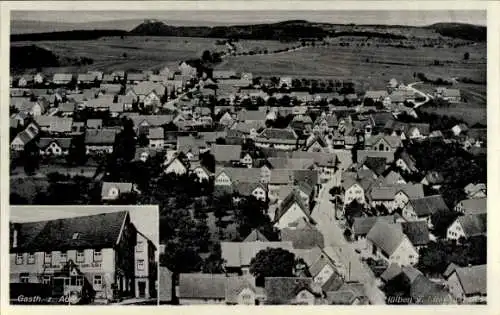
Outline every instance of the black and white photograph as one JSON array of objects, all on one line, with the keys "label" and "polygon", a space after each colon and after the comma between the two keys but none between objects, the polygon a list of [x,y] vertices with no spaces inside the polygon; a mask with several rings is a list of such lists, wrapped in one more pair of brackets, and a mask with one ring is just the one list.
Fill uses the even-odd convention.
[{"label": "black and white photograph", "polygon": [[487,304],[487,10],[480,4],[476,10],[351,10],[315,8],[300,10],[256,10],[249,5],[243,10],[171,10],[164,4],[154,10],[88,11],[10,10],[10,151],[10,304],[159,304],[159,309],[175,305],[446,305]]},{"label": "black and white photograph", "polygon": [[110,304],[127,305],[156,305],[158,301],[158,206],[53,206],[30,206],[10,206],[10,300],[12,304],[31,305],[106,305]]}]

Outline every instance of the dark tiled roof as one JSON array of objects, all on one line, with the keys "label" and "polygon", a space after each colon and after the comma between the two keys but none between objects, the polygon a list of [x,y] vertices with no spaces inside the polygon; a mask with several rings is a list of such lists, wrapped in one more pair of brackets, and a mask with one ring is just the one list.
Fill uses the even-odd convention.
[{"label": "dark tiled roof", "polygon": [[226,293],[226,285],[227,277],[223,274],[211,274],[189,273],[181,273],[179,276],[178,297],[181,299],[187,298],[202,299],[208,299],[212,298],[219,299],[225,299]]},{"label": "dark tiled roof", "polygon": [[265,291],[267,298],[267,304],[288,304],[295,299],[297,294],[304,289],[308,290],[312,290],[313,282],[312,278],[284,277],[269,277],[265,279]]},{"label": "dark tiled roof", "polygon": [[271,128],[267,128],[258,136],[261,137],[271,139],[277,139],[296,140],[297,136],[292,129],[285,129]]},{"label": "dark tiled roof", "polygon": [[395,278],[403,272],[399,264],[395,263],[391,263],[388,268],[384,271],[380,277],[384,282],[387,282]]},{"label": "dark tiled roof", "polygon": [[395,223],[396,221],[395,216],[391,215],[387,216],[383,216],[365,217],[358,217],[354,218],[354,222],[352,228],[353,232],[355,236],[363,236],[367,235],[376,222],[381,221],[387,222],[390,223]]},{"label": "dark tiled roof", "polygon": [[[23,223],[14,223],[18,231],[18,246],[12,249],[12,238],[11,241],[11,251],[33,252],[42,251],[52,251],[83,248],[113,248],[118,240],[124,220],[128,218],[128,211],[120,211],[95,215],[75,217],[46,221]],[[78,237],[73,239],[74,233],[78,233]]]},{"label": "dark tiled roof", "polygon": [[111,145],[114,143],[116,135],[117,135],[119,131],[114,129],[102,129],[98,130],[87,130],[85,134],[85,143],[88,144],[98,144]]},{"label": "dark tiled roof", "polygon": [[386,167],[386,158],[382,157],[375,157],[367,156],[363,164],[370,169],[375,173],[378,175],[380,175],[385,171]]},{"label": "dark tiled roof", "polygon": [[401,226],[400,224],[392,224],[385,222],[381,221],[377,221],[367,235],[367,239],[385,252],[388,256],[392,255],[397,248],[401,243],[404,237]]},{"label": "dark tiled roof", "polygon": [[456,301],[452,297],[448,291],[442,286],[438,284],[433,282],[427,278],[423,275],[419,275],[413,282],[410,289],[410,295],[414,301],[423,304],[438,304],[442,305],[451,304],[456,304]]},{"label": "dark tiled roof", "polygon": [[457,219],[461,226],[466,237],[470,237],[475,236],[482,235],[486,234],[487,228],[487,213],[480,213],[478,214],[470,215],[466,215],[462,216]]},{"label": "dark tiled roof", "polygon": [[285,198],[276,212],[274,222],[278,222],[281,218],[290,208],[295,202],[303,212],[305,216],[309,217],[310,215],[309,208],[308,210],[308,205],[304,205],[304,204],[301,197],[299,192],[295,190],[294,190]]},{"label": "dark tiled roof", "polygon": [[412,221],[410,222],[402,222],[401,225],[404,233],[409,239],[411,243],[415,246],[421,246],[426,245],[429,241],[429,231],[427,223],[424,221]]},{"label": "dark tiled roof", "polygon": [[218,162],[222,162],[239,161],[240,159],[241,153],[241,149],[242,149],[240,145],[225,145],[213,144],[210,150],[211,152],[214,156],[216,161]]},{"label": "dark tiled roof", "polygon": [[243,289],[249,289],[256,293],[255,280],[253,277],[238,276],[238,277],[232,276],[234,277],[227,277],[225,291],[225,295],[226,303],[231,304],[238,304],[238,296]]},{"label": "dark tiled roof", "polygon": [[441,195],[431,195],[433,196],[428,196],[421,198],[414,199],[410,199],[409,203],[412,205],[415,212],[419,217],[431,215],[441,210],[448,211],[449,209]]},{"label": "dark tiled roof", "polygon": [[465,294],[469,296],[472,295],[481,295],[485,296],[487,293],[487,268],[486,264],[467,267],[459,267],[455,269],[455,271]]}]

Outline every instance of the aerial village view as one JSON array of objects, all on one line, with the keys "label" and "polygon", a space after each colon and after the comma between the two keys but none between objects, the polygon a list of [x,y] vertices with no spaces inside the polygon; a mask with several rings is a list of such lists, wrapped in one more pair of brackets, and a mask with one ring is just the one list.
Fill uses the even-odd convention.
[{"label": "aerial village view", "polygon": [[10,304],[170,304],[279,305],[486,304],[486,206],[487,202],[486,37],[486,12],[460,12],[466,16],[480,16],[477,24],[450,20],[445,11],[425,13],[436,17],[427,23],[409,13],[406,22],[372,21],[360,12],[348,12],[339,20],[340,12],[297,12],[303,19],[276,11],[266,21],[258,11],[248,11],[246,20],[231,19],[231,12],[189,13],[178,23],[166,12],[143,13],[135,18],[110,12],[109,19],[93,20],[83,12],[68,12],[68,23],[43,18],[43,12],[12,12],[10,60]]}]

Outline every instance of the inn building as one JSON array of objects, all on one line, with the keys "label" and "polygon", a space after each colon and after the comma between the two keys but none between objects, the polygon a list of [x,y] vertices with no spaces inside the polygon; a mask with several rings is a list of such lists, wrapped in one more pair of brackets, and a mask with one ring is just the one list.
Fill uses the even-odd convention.
[{"label": "inn building", "polygon": [[143,297],[148,298],[156,294],[154,289],[156,280],[155,257],[155,245],[139,232],[131,221],[129,211],[114,212],[35,222],[10,223],[10,283],[32,283],[45,285],[51,292],[51,297],[66,296],[76,293],[82,295],[89,292],[93,300],[107,302],[123,298]]}]

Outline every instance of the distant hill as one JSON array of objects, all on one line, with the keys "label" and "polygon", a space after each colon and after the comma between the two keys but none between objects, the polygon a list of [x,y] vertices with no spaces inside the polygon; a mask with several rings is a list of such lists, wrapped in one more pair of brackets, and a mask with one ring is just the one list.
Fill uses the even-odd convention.
[{"label": "distant hill", "polygon": [[427,27],[434,30],[443,36],[450,37],[479,42],[485,42],[487,39],[487,27],[483,26],[461,23],[437,23]]},{"label": "distant hill", "polygon": [[[69,40],[89,40],[107,36],[123,36],[127,35],[140,36],[202,37],[207,38],[231,38],[265,40],[297,40],[305,38],[312,39],[321,39],[327,37],[352,36],[377,37],[381,38],[402,39],[408,38],[418,32],[423,36],[442,36],[479,42],[486,42],[486,27],[461,23],[439,23],[424,27],[414,27],[391,25],[382,25],[378,26],[368,25],[318,23],[301,20],[292,20],[274,23],[247,25],[222,25],[212,26],[208,23],[201,26],[196,25],[185,26],[179,21],[164,22],[156,20],[146,20],[132,28],[132,23],[138,23],[138,20],[128,21],[107,21],[91,23],[55,23],[51,25],[41,21],[39,29],[35,21],[20,21],[13,23],[11,41]],[[24,33],[22,30],[34,29],[38,30]],[[80,28],[74,30],[68,30],[71,26]],[[17,28],[17,33],[13,31]]]},{"label": "distant hill", "polygon": [[219,38],[263,39],[276,40],[280,40],[306,38],[323,38],[331,33],[320,27],[309,22],[301,20],[288,21],[268,24],[242,25],[220,26],[211,27],[203,26],[171,26],[159,21],[154,20],[152,21],[146,21],[130,31],[130,35],[165,36],[198,37]]},{"label": "distant hill", "polygon": [[11,41],[34,41],[57,40],[88,40],[97,39],[101,37],[110,36],[122,36],[127,35],[127,32],[122,30],[74,30],[70,31],[52,32],[38,33],[16,34],[11,34]]}]

